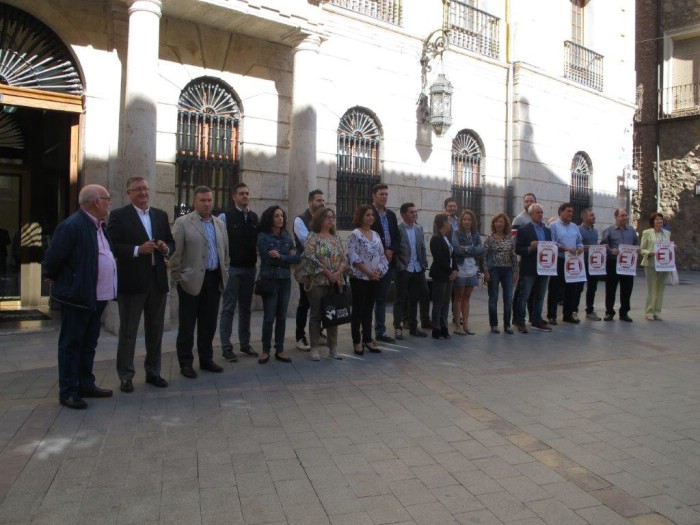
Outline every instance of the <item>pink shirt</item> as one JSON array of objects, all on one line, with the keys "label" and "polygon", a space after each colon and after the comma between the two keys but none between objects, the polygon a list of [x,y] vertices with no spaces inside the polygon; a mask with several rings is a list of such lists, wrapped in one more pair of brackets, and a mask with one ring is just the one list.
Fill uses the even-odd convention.
[{"label": "pink shirt", "polygon": [[102,301],[113,300],[117,294],[117,274],[116,263],[103,229],[104,221],[99,220],[83,210],[95,225],[97,232],[98,260],[98,271],[96,289],[96,301]]}]

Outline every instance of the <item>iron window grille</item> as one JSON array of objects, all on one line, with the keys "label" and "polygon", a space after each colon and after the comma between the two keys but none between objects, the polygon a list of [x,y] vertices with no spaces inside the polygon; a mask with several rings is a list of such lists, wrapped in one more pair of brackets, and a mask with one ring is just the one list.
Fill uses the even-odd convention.
[{"label": "iron window grille", "polygon": [[603,91],[603,56],[593,51],[571,41],[565,41],[565,54],[564,77],[583,85],[599,91]]},{"label": "iron window grille", "polygon": [[573,204],[574,210],[573,221],[577,224],[581,224],[581,212],[586,208],[591,207],[591,164],[590,160],[586,154],[582,152],[578,152],[572,159],[571,172],[570,195],[569,201]]},{"label": "iron window grille", "polygon": [[471,131],[461,130],[452,142],[452,196],[457,202],[459,210],[470,209],[474,212],[477,218],[481,222],[483,188],[481,180],[482,174],[482,163],[483,153],[477,137]]},{"label": "iron window grille", "polygon": [[449,9],[450,28],[449,43],[495,59],[499,58],[499,18],[469,5],[465,0],[452,0]]},{"label": "iron window grille", "polygon": [[83,87],[77,66],[67,47],[49,27],[24,11],[5,4],[0,4],[0,84],[77,95],[82,95]]},{"label": "iron window grille", "polygon": [[658,91],[659,102],[658,107],[659,107],[658,118],[662,120],[687,116],[700,115],[700,83],[689,84],[670,87]]},{"label": "iron window grille", "polygon": [[402,0],[331,0],[332,4],[355,12],[399,26],[402,26]]},{"label": "iron window grille", "polygon": [[204,185],[212,189],[214,212],[219,213],[227,207],[231,188],[240,180],[239,166],[239,138],[240,110],[233,91],[219,80],[211,78],[200,78],[193,81],[182,90],[178,106],[175,218],[192,210],[193,192],[197,186]]},{"label": "iron window grille", "polygon": [[371,187],[380,182],[380,160],[381,132],[375,119],[366,111],[360,108],[354,108],[347,111],[340,121],[337,133],[337,221],[339,229],[352,229],[352,218],[355,210],[359,205],[371,202]]}]

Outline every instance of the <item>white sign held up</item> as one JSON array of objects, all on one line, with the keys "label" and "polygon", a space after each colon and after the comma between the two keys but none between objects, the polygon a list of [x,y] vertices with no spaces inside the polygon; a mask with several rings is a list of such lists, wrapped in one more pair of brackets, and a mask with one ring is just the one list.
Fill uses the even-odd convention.
[{"label": "white sign held up", "polygon": [[567,251],[565,254],[564,269],[565,283],[587,282],[587,279],[584,262],[584,257],[583,253],[577,254],[573,254]]},{"label": "white sign held up", "polygon": [[590,276],[599,275],[606,275],[607,251],[607,247],[603,245],[590,245],[588,251],[588,272]]},{"label": "white sign held up", "polygon": [[539,241],[537,245],[537,274],[540,276],[557,276],[557,268],[558,246],[555,242],[547,241]]},{"label": "white sign held up", "polygon": [[655,254],[654,256],[655,270],[658,272],[669,272],[676,271],[675,244],[672,242],[658,242],[654,244],[654,250]]},{"label": "white sign held up", "polygon": [[618,245],[618,253],[616,265],[616,274],[621,275],[636,276],[636,268],[638,257],[638,247],[633,245]]}]

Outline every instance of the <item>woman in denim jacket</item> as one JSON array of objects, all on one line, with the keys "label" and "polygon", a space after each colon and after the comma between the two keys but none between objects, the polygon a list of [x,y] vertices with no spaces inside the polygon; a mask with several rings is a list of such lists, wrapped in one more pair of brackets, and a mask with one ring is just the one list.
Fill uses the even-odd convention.
[{"label": "woman in denim jacket", "polygon": [[470,298],[474,287],[478,285],[478,267],[476,258],[482,254],[484,249],[478,230],[476,216],[472,210],[466,209],[461,214],[457,229],[453,231],[452,242],[455,257],[458,268],[458,273],[455,282],[455,289],[453,303],[454,333],[460,335],[474,335],[473,331],[469,329],[468,325],[470,305]]},{"label": "woman in denim jacket", "polygon": [[286,213],[278,206],[271,206],[264,211],[260,219],[257,246],[261,260],[261,264],[258,278],[272,280],[270,292],[262,296],[264,315],[263,321],[262,340],[263,350],[258,362],[263,365],[269,361],[273,326],[275,324],[275,359],[287,363],[291,362],[283,347],[285,335],[287,310],[291,289],[291,275],[290,266],[299,262],[301,258],[297,255],[294,242],[286,231],[287,221]]}]

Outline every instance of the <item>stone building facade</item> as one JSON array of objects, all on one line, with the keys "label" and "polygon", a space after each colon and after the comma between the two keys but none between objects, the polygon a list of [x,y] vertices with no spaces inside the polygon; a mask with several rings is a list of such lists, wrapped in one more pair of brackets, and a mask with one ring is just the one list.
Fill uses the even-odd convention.
[{"label": "stone building facade", "polygon": [[[346,227],[353,207],[370,199],[369,186],[379,180],[390,185],[390,208],[412,200],[420,208],[420,221],[428,230],[445,197],[456,195],[462,207],[475,208],[483,232],[496,212],[518,213],[523,193],[536,192],[548,215],[554,215],[559,204],[573,198],[578,206],[593,205],[602,228],[611,223],[613,210],[625,203],[621,172],[632,163],[632,122],[634,111],[633,52],[634,10],[627,0],[363,0],[37,0],[0,0],[3,17],[17,17],[54,35],[76,73],[78,83],[56,89],[46,82],[13,86],[12,79],[3,77],[0,103],[17,110],[1,118],[16,121],[26,152],[5,156],[6,144],[0,143],[0,164],[31,171],[24,182],[33,188],[18,225],[36,215],[46,234],[75,207],[76,190],[84,183],[101,183],[112,191],[114,207],[125,204],[124,182],[133,174],[145,175],[151,183],[153,204],[176,216],[191,204],[191,189],[202,182],[213,186],[218,207],[226,207],[229,187],[241,179],[250,186],[255,211],[280,202],[293,216],[305,209],[307,191],[320,187]],[[439,136],[426,119],[430,90],[442,73],[451,83],[451,126]],[[48,135],[60,144],[50,184],[42,180],[42,167],[26,161],[28,149],[39,151]],[[441,37],[448,43],[442,54],[438,51]]]},{"label": "stone building facade", "polygon": [[634,208],[640,231],[649,227],[647,220],[653,211],[660,211],[668,218],[673,240],[677,243],[677,263],[684,269],[700,270],[700,194],[699,190],[700,170],[700,4],[693,0],[666,2],[659,0],[637,0],[636,51],[636,62],[639,108],[635,121],[634,133],[635,155],[640,176],[640,191],[635,195]]}]

